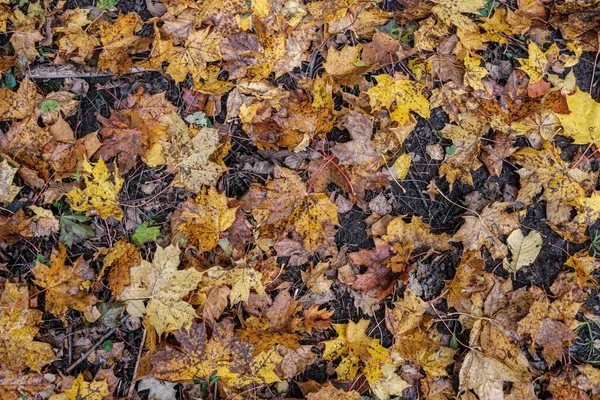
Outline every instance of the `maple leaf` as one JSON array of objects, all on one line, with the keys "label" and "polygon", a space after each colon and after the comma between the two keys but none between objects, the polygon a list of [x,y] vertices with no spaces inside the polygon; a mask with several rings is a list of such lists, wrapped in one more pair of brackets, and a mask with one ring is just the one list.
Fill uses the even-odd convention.
[{"label": "maple leaf", "polygon": [[464,1],[442,0],[435,0],[436,5],[430,10],[442,21],[448,25],[453,25],[464,31],[478,31],[478,26],[470,18],[463,14],[469,13],[474,14],[479,14],[479,10],[485,7],[485,0],[470,0]]},{"label": "maple leaf", "polygon": [[72,383],[70,389],[66,390],[62,393],[52,396],[51,399],[56,400],[76,400],[80,399],[93,400],[103,400],[111,394],[106,380],[100,381],[86,382],[84,379],[82,374],[79,374],[77,378]]},{"label": "maple leaf", "polygon": [[13,180],[18,168],[12,168],[5,159],[0,164],[0,203],[8,203],[12,202],[17,195],[21,189],[20,187],[13,185]]},{"label": "maple leaf", "polygon": [[118,176],[118,168],[115,167],[115,171],[112,175],[114,183],[109,181],[111,175],[106,166],[102,158],[93,166],[86,160],[83,162],[84,171],[92,176],[90,177],[84,175],[85,189],[75,188],[65,195],[72,201],[71,208],[77,211],[85,211],[88,216],[97,214],[104,220],[111,217],[121,221],[123,217],[123,212],[119,205],[118,198],[119,193],[123,185],[124,180]]},{"label": "maple leaf", "polygon": [[521,69],[526,72],[530,79],[531,84],[535,83],[543,79],[551,65],[551,61],[558,58],[560,50],[554,42],[544,53],[533,40],[528,45],[528,59],[520,58],[516,59],[521,63]]},{"label": "maple leaf", "polygon": [[94,304],[98,301],[95,297],[81,288],[90,287],[90,283],[95,277],[95,273],[90,267],[89,262],[84,260],[82,255],[71,265],[65,265],[67,254],[66,247],[61,243],[58,250],[54,249],[51,256],[50,267],[38,262],[36,266],[31,270],[35,278],[34,283],[37,285],[46,289],[45,310],[54,314],[64,319],[69,308],[82,311],[88,306]]},{"label": "maple leaf", "polygon": [[429,225],[425,224],[419,216],[412,216],[410,224],[403,221],[405,217],[399,216],[390,221],[387,227],[387,234],[383,239],[389,242],[397,242],[405,246],[411,246],[416,249],[421,248],[431,248],[440,251],[446,251],[450,249],[449,241],[451,236],[445,233],[437,234],[431,232]]},{"label": "maple leaf", "polygon": [[130,284],[130,268],[139,265],[141,261],[139,250],[136,246],[124,240],[118,240],[108,251],[103,261],[103,267],[98,276],[103,276],[106,269],[109,271],[107,275],[109,287],[114,296],[118,297],[126,286]]},{"label": "maple leaf", "polygon": [[195,378],[209,380],[212,375],[222,367],[230,364],[233,358],[232,351],[233,344],[239,341],[234,335],[233,324],[228,318],[213,326],[212,337],[208,338],[205,324],[192,323],[188,330],[181,329],[172,333],[180,345],[176,348],[169,346],[165,349],[154,354],[151,359],[152,365],[152,370],[150,375],[158,379],[176,382],[189,382]]},{"label": "maple leaf", "polygon": [[61,35],[57,42],[59,49],[66,54],[70,55],[72,60],[76,55],[80,58],[72,61],[84,61],[92,57],[95,49],[101,46],[100,41],[94,36],[90,34],[76,24],[70,23],[65,27],[56,27],[55,32]]},{"label": "maple leaf", "polygon": [[600,139],[600,106],[588,93],[576,88],[574,93],[565,96],[569,111],[569,114],[559,113],[554,113],[562,125],[563,129],[562,135],[572,138],[575,144],[596,144]]},{"label": "maple leaf", "polygon": [[476,251],[485,246],[494,258],[501,259],[506,258],[508,251],[506,245],[501,242],[498,235],[502,234],[506,235],[519,228],[519,221],[516,213],[506,213],[504,210],[512,203],[504,202],[497,202],[485,207],[481,213],[476,216],[464,216],[465,222],[454,236],[449,240],[455,242],[462,242],[466,251]]},{"label": "maple leaf", "polygon": [[183,82],[189,72],[191,74],[194,85],[196,88],[201,85],[202,79],[207,77],[205,73],[206,67],[206,63],[211,62],[220,61],[222,57],[220,46],[221,40],[219,36],[216,32],[211,32],[209,27],[205,29],[196,31],[186,38],[184,46],[177,46],[173,48],[169,57],[169,64],[166,71],[172,78],[176,82]]},{"label": "maple leaf", "polygon": [[370,105],[374,112],[383,109],[387,109],[392,120],[397,122],[400,126],[408,124],[415,120],[410,114],[410,111],[414,111],[424,118],[429,118],[430,114],[429,105],[429,101],[424,97],[422,93],[424,86],[408,79],[400,79],[396,80],[388,74],[373,76],[378,84],[367,92],[370,99]]},{"label": "maple leaf", "polygon": [[15,92],[5,87],[0,88],[0,120],[24,119],[32,115],[35,105],[34,101],[36,96],[36,84],[26,78],[21,83],[17,91]]},{"label": "maple leaf", "polygon": [[354,390],[345,391],[337,388],[329,381],[316,392],[307,394],[306,398],[309,400],[324,400],[328,399],[351,400],[361,400],[362,398],[358,391]]},{"label": "maple leaf", "polygon": [[329,268],[329,263],[321,262],[315,265],[311,265],[307,271],[301,271],[301,276],[302,280],[307,287],[314,293],[321,295],[329,294],[333,296],[333,292],[331,290],[332,281],[327,279],[324,275],[325,271]]},{"label": "maple leaf", "polygon": [[221,367],[216,373],[225,380],[227,384],[236,388],[241,388],[251,384],[268,384],[281,381],[275,370],[278,364],[282,362],[283,358],[279,353],[274,350],[263,352],[253,357],[252,346],[241,341],[237,346],[232,346],[232,352],[234,355],[234,361],[229,365]]},{"label": "maple leaf", "polygon": [[334,232],[334,225],[339,223],[337,213],[337,206],[323,193],[307,193],[305,186],[298,174],[291,170],[277,166],[275,166],[275,178],[264,186],[253,184],[248,192],[241,200],[242,209],[252,209],[252,214],[259,227],[263,225],[265,231],[271,228],[277,236],[283,237],[285,232],[295,231],[300,237],[306,251],[312,252],[321,247]]},{"label": "maple leaf", "polygon": [[334,80],[346,86],[350,87],[362,80],[360,74],[370,68],[361,61],[361,45],[357,45],[355,46],[346,46],[338,51],[333,46],[328,48],[327,53],[326,60],[323,65],[323,67],[328,74],[332,76]]},{"label": "maple leaf", "polygon": [[[178,270],[180,249],[173,245],[163,248],[158,246],[152,263],[142,259],[141,264],[130,269],[130,285],[126,286],[121,293],[119,299],[127,303],[127,310],[133,317],[141,317],[145,315],[149,322],[154,327],[159,335],[165,332],[175,331],[192,322],[196,315],[194,308],[181,299],[195,289],[203,274],[194,269]],[[147,305],[144,305],[144,299],[149,299]]]},{"label": "maple leaf", "polygon": [[[184,188],[194,193],[200,192],[203,185],[210,186],[214,185],[225,168],[212,160],[219,147],[219,135],[217,129],[209,128],[196,129],[188,127],[182,119],[176,114],[169,114],[160,118],[160,122],[170,126],[170,143],[163,143],[165,160],[172,170],[177,170],[177,175],[172,185]],[[220,155],[218,162],[225,157],[227,150]]]},{"label": "maple leaf", "polygon": [[325,330],[329,328],[331,324],[331,316],[334,314],[335,310],[330,310],[324,309],[320,310],[318,305],[314,304],[304,311],[304,326],[308,334],[311,334],[313,329],[317,331]]},{"label": "maple leaf", "polygon": [[247,302],[249,298],[251,289],[254,289],[258,294],[266,295],[262,280],[262,274],[258,271],[246,266],[241,265],[230,270],[224,269],[218,266],[212,267],[204,272],[204,276],[208,279],[207,286],[214,287],[224,285],[232,286],[229,295],[230,302],[232,306],[240,302]]},{"label": "maple leaf", "polygon": [[[37,324],[41,321],[42,311],[29,308],[29,294],[26,286],[21,286],[7,282],[0,298],[0,364],[6,372],[13,371],[19,374],[21,369],[27,367],[34,371],[39,372],[44,365],[53,360],[54,354],[50,345],[42,342],[33,341],[38,332]],[[4,379],[0,379],[3,384],[9,384]]]},{"label": "maple leaf", "polygon": [[333,154],[339,159],[340,163],[345,165],[349,164],[354,165],[373,161],[377,159],[381,158],[381,153],[376,147],[371,139],[373,128],[373,120],[367,115],[351,110],[344,119],[344,124],[354,140],[344,143],[338,143],[332,150]]},{"label": "maple leaf", "polygon": [[484,67],[480,66],[480,59],[471,56],[469,54],[463,59],[465,65],[464,84],[471,87],[475,90],[483,90],[484,88],[481,79],[488,75],[488,71]]},{"label": "maple leaf", "polygon": [[[521,187],[518,194],[517,201],[527,205],[532,203],[536,195],[542,192],[542,200],[546,200],[546,211],[549,222],[556,225],[566,222],[570,219],[571,204],[586,194],[580,183],[589,177],[578,168],[570,168],[561,158],[552,144],[545,144],[541,150],[526,148],[514,153],[512,157],[518,165],[523,167],[516,172],[519,174]],[[578,242],[585,241],[585,235],[573,239]]]},{"label": "maple leaf", "polygon": [[600,261],[595,257],[590,256],[587,250],[582,250],[569,257],[565,263],[565,265],[574,269],[576,280],[578,285],[582,290],[586,285],[596,290],[599,286],[592,274],[593,272],[600,267]]},{"label": "maple leaf", "polygon": [[130,50],[141,37],[134,35],[142,26],[142,20],[138,14],[133,13],[119,15],[115,21],[111,23],[105,22],[101,29],[101,41],[103,50],[99,57],[98,63],[98,67],[100,71],[109,69],[116,74],[123,74],[129,72],[132,65],[132,61],[130,57]]},{"label": "maple leaf", "polygon": [[[109,119],[98,114],[97,119],[103,126],[99,133],[104,141],[94,156],[107,160],[116,156],[122,174],[126,173],[135,166],[139,157],[150,167],[156,167],[166,162],[163,156],[163,147],[161,143],[169,139],[169,115],[177,112],[177,108],[166,99],[164,92],[150,96],[145,94],[144,90],[139,88],[133,96],[129,96],[125,101],[128,108],[120,111],[112,110]],[[177,114],[171,118],[178,118]]]},{"label": "maple leaf", "polygon": [[463,114],[459,116],[459,125],[446,125],[442,131],[443,136],[453,141],[455,149],[455,153],[451,155],[447,155],[439,170],[440,178],[445,176],[450,185],[451,190],[456,180],[460,180],[473,186],[473,180],[471,174],[471,170],[477,170],[481,165],[477,158],[480,151],[480,140],[487,125],[485,120],[473,114]]},{"label": "maple leaf", "polygon": [[183,238],[186,242],[202,251],[208,251],[214,249],[219,240],[221,233],[225,231],[233,224],[237,208],[228,208],[228,199],[224,193],[220,193],[212,187],[203,189],[194,200],[189,199],[182,204],[177,212],[172,216],[172,243],[180,243]]},{"label": "maple leaf", "polygon": [[338,379],[348,381],[354,379],[358,370],[360,361],[367,362],[373,358],[372,354],[383,353],[387,354],[387,350],[380,345],[379,339],[370,338],[366,333],[370,321],[366,319],[362,319],[356,323],[350,320],[348,324],[334,324],[333,326],[339,337],[325,342],[325,349],[322,357],[326,360],[334,360],[342,356],[342,360],[336,369]]}]

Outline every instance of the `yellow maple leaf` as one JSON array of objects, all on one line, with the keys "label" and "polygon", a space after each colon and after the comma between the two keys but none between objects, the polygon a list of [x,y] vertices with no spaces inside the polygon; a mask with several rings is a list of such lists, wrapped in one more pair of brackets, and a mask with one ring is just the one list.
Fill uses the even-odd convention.
[{"label": "yellow maple leaf", "polygon": [[390,75],[382,74],[374,77],[377,82],[376,86],[368,90],[367,94],[369,95],[371,108],[375,111],[383,109],[387,109],[390,113],[391,119],[401,125],[406,125],[414,121],[414,117],[410,116],[410,111],[414,111],[424,118],[429,118],[430,115],[429,102],[422,94],[424,87],[422,84],[406,79],[401,79],[395,80]]},{"label": "yellow maple leaf", "polygon": [[36,96],[36,84],[26,78],[21,83],[16,92],[13,91],[5,87],[0,88],[0,120],[24,119],[32,115],[35,105],[34,101]]},{"label": "yellow maple leaf", "polygon": [[[151,325],[155,327],[156,331],[160,336],[164,332],[176,331],[185,325],[191,323],[196,316],[195,308],[181,299],[195,289],[203,274],[194,269],[178,270],[180,249],[173,245],[164,248],[158,246],[152,263],[142,259],[140,266],[131,268],[130,273],[131,284],[124,288],[119,298],[122,301],[126,302],[128,312],[135,317],[141,317],[145,315]],[[143,305],[145,299],[149,299],[147,305]]]},{"label": "yellow maple leaf", "polygon": [[558,118],[563,128],[563,132],[559,134],[572,138],[575,144],[597,144],[600,140],[600,105],[588,93],[577,88],[573,94],[565,96],[570,113],[566,114],[555,113],[554,115]]},{"label": "yellow maple leaf", "polygon": [[89,262],[80,257],[71,265],[66,265],[67,254],[66,247],[61,243],[58,250],[53,250],[49,267],[39,262],[31,271],[35,278],[34,283],[46,289],[46,293],[45,310],[54,314],[64,319],[69,307],[82,312],[88,306],[96,303],[97,299],[92,295],[83,290],[95,277],[95,272],[90,268]]},{"label": "yellow maple leaf", "polygon": [[400,243],[404,246],[410,246],[414,248],[421,248],[425,247],[434,249],[438,251],[446,251],[450,249],[450,245],[448,242],[450,235],[445,233],[439,234],[435,234],[431,232],[429,225],[425,224],[419,216],[412,216],[410,224],[404,221],[404,216],[399,216],[390,221],[387,227],[387,235],[383,238],[387,241]]},{"label": "yellow maple leaf", "polygon": [[217,32],[211,32],[209,28],[196,31],[187,37],[184,46],[178,46],[174,47],[169,57],[169,64],[166,72],[178,83],[183,81],[190,72],[195,87],[202,85],[202,79],[206,77],[206,63],[211,62],[220,61],[222,57],[220,47],[221,40]]},{"label": "yellow maple leaf", "polygon": [[281,380],[275,371],[276,367],[280,364],[283,358],[279,353],[274,350],[262,352],[254,357],[252,357],[252,345],[242,342],[240,345],[232,347],[232,352],[234,356],[234,362],[229,365],[221,367],[216,374],[226,381],[228,385],[237,388],[241,388],[253,383],[260,384],[268,384],[281,381]]},{"label": "yellow maple leaf", "polygon": [[475,90],[483,90],[484,88],[481,79],[488,75],[488,71],[480,65],[480,59],[467,54],[463,61],[465,66],[464,84],[469,86]]},{"label": "yellow maple leaf", "polygon": [[81,399],[92,400],[103,400],[111,394],[106,380],[100,381],[86,382],[84,379],[82,374],[79,374],[77,378],[72,383],[71,388],[62,393],[51,396],[50,399],[55,400],[77,400]]},{"label": "yellow maple leaf", "polygon": [[436,0],[435,3],[438,3],[431,10],[438,18],[448,25],[452,26],[453,25],[464,31],[477,31],[478,27],[473,20],[464,14],[468,13],[473,14],[479,14],[480,10],[485,7],[486,0],[463,0],[459,1],[451,0]]},{"label": "yellow maple leaf", "polygon": [[358,371],[360,362],[367,362],[373,359],[373,354],[387,354],[387,350],[380,345],[379,339],[369,337],[366,333],[370,321],[366,319],[362,319],[356,323],[350,320],[348,324],[334,324],[333,326],[339,337],[325,342],[325,349],[323,353],[323,359],[328,360],[334,360],[342,356],[342,360],[336,369],[338,379],[348,381],[354,379]]},{"label": "yellow maple leaf", "polygon": [[542,51],[535,42],[531,41],[528,48],[528,58],[516,58],[521,64],[521,69],[526,72],[530,79],[530,84],[536,83],[544,78],[551,65],[551,61],[559,58],[560,49],[554,42],[546,52]]},{"label": "yellow maple leaf", "polygon": [[81,59],[86,60],[92,56],[96,48],[100,46],[100,41],[95,37],[84,30],[81,26],[72,23],[65,27],[56,27],[55,32],[60,34],[60,36],[57,43],[60,50],[69,56],[78,55]]},{"label": "yellow maple leaf", "polygon": [[259,294],[266,295],[262,280],[262,274],[250,267],[241,265],[228,270],[218,266],[213,267],[204,272],[207,281],[205,286],[214,287],[225,285],[232,286],[229,295],[230,302],[232,306],[240,302],[248,302],[251,289],[253,289]]},{"label": "yellow maple leaf", "polygon": [[183,236],[187,243],[196,247],[201,251],[208,251],[214,249],[218,242],[220,237],[220,233],[225,231],[234,223],[237,207],[233,208],[228,208],[228,198],[224,193],[220,193],[212,187],[208,187],[201,191],[194,200],[189,199],[180,206],[181,210],[172,218],[172,242],[179,243]]},{"label": "yellow maple leaf", "polygon": [[55,357],[50,344],[34,341],[38,331],[37,324],[41,321],[42,311],[29,308],[29,294],[26,286],[20,286],[6,281],[0,300],[0,365],[4,371],[14,371],[18,372],[25,367],[29,367],[33,371],[39,372],[44,365],[48,363]]},{"label": "yellow maple leaf", "polygon": [[[178,187],[182,187],[193,193],[199,193],[204,185],[213,186],[225,169],[212,159],[219,148],[219,133],[217,129],[209,128],[196,129],[188,127],[184,121],[175,112],[158,118],[160,122],[169,125],[170,142],[163,144],[163,152],[167,165],[176,170],[177,174],[172,184]],[[227,154],[222,154],[222,158]]]},{"label": "yellow maple leaf", "polygon": [[574,269],[575,277],[578,285],[582,290],[586,285],[596,290],[599,286],[598,283],[593,276],[592,273],[600,267],[600,261],[595,257],[590,256],[587,250],[582,250],[569,257],[565,263],[565,265]]},{"label": "yellow maple leaf", "polygon": [[112,174],[113,182],[109,181],[111,174],[108,170],[104,161],[101,157],[93,167],[86,159],[83,164],[84,171],[92,177],[84,176],[85,185],[85,189],[75,188],[65,195],[72,201],[71,208],[77,211],[84,211],[89,215],[98,214],[104,221],[111,216],[120,221],[123,219],[123,212],[119,205],[118,196],[125,179],[118,177],[118,169],[115,165],[115,172]]}]

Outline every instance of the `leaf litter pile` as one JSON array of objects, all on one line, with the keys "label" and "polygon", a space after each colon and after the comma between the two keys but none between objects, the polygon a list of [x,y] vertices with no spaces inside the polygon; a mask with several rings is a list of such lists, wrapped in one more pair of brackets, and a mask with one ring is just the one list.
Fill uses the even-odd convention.
[{"label": "leaf litter pile", "polygon": [[96,0],[0,0],[0,399],[334,399],[600,399],[600,222],[599,160],[600,124],[600,2],[596,0]]}]

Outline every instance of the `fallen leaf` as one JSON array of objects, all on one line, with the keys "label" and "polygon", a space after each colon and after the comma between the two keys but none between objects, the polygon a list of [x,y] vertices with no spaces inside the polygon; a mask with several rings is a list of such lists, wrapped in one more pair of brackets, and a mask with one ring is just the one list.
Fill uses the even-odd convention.
[{"label": "fallen leaf", "polygon": [[[130,284],[124,288],[119,297],[120,301],[126,302],[128,312],[135,317],[142,317],[146,315],[150,323],[156,330],[159,336],[166,332],[177,331],[182,327],[191,323],[196,316],[195,308],[181,299],[195,289],[201,278],[202,274],[194,269],[178,270],[180,250],[177,246],[171,245],[165,248],[158,246],[152,263],[142,260],[140,265],[130,268]],[[144,306],[144,299],[148,299],[148,303]]]},{"label": "fallen leaf", "polygon": [[517,229],[510,234],[507,239],[507,243],[512,255],[512,260],[509,262],[506,258],[503,263],[503,267],[510,272],[515,273],[523,267],[533,263],[539,254],[542,246],[542,237],[540,233],[532,230],[527,236],[523,235],[520,229]]}]

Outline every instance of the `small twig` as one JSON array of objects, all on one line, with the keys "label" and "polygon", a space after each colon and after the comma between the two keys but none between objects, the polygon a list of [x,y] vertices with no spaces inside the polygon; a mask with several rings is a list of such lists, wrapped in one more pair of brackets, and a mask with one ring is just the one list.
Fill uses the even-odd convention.
[{"label": "small twig", "polygon": [[[117,328],[115,327],[109,331],[103,336],[87,351],[74,363],[67,368],[66,371],[67,373],[71,373],[73,369],[83,362],[91,354],[111,336],[114,334]],[[120,319],[120,324],[124,323],[129,317],[129,315],[126,315]]]},{"label": "small twig", "polygon": [[[88,78],[107,77],[116,76],[112,71],[104,71],[100,72],[96,70],[84,71],[74,68],[70,65],[66,66],[56,66],[53,65],[49,66],[41,66],[28,71],[26,75],[30,79],[53,79],[76,78]],[[130,71],[123,75],[134,74],[155,70],[139,67],[132,67]]]},{"label": "small twig", "polygon": [[144,331],[142,336],[142,340],[140,345],[137,359],[136,364],[134,369],[130,386],[128,396],[127,398],[130,399],[132,398],[134,387],[135,389],[135,379],[141,358],[141,354],[144,347],[145,339],[146,339],[147,331],[144,327]]}]

